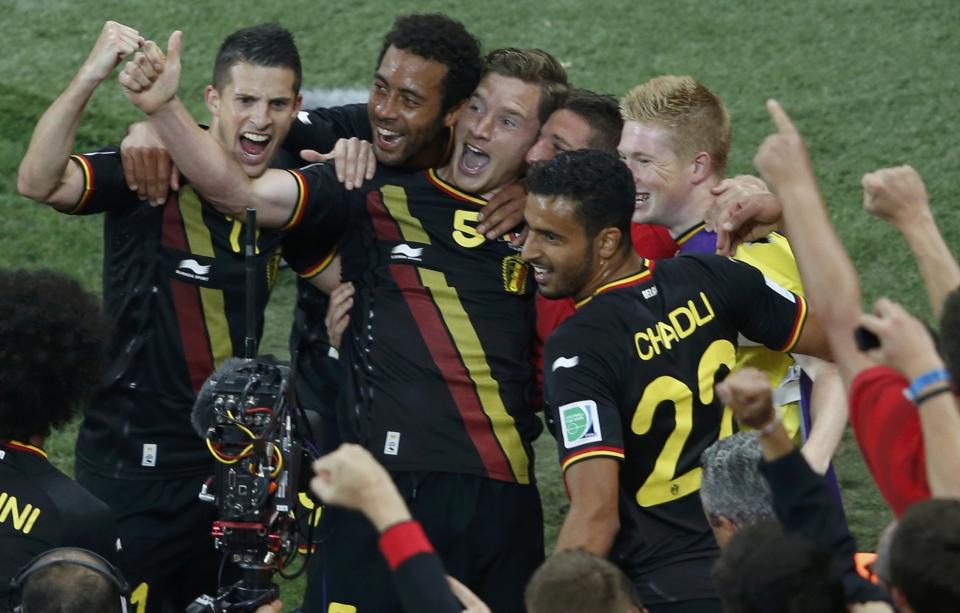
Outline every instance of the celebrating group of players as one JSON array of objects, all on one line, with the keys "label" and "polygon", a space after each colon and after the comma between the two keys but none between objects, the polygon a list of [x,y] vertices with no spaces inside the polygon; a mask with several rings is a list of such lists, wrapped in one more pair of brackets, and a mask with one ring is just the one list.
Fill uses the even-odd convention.
[{"label": "celebrating group of players", "polygon": [[[256,209],[257,330],[262,332],[264,308],[282,256],[301,277],[299,323],[292,343],[300,402],[322,418],[324,452],[344,441],[362,445],[384,466],[446,568],[495,611],[524,611],[524,587],[544,559],[543,516],[533,472],[533,442],[541,432],[540,403],[557,444],[570,503],[556,550],[581,549],[616,562],[651,612],[722,611],[711,573],[718,545],[700,505],[701,452],[741,427],[713,388],[737,367],[758,366],[766,373],[782,415],[754,425],[766,436],[783,424],[810,437],[803,454],[824,473],[846,419],[824,410],[811,427],[798,405],[810,398],[803,379],[814,373],[824,405],[844,405],[838,373],[827,362],[795,360],[789,352],[830,359],[827,337],[807,309],[795,260],[784,237],[776,233],[740,246],[735,259],[716,257],[718,236],[703,223],[713,211],[773,201],[763,182],[747,176],[725,181],[731,122],[719,98],[691,77],[660,76],[632,89],[621,101],[571,86],[559,61],[540,49],[501,48],[482,56],[480,43],[458,22],[440,14],[400,16],[384,38],[367,104],[300,112],[301,62],[291,35],[276,24],[239,30],[223,41],[205,97],[210,126],[201,128],[178,98],[182,35],[173,33],[165,52],[130,27],[108,21],[77,76],[40,119],[19,172],[20,193],[69,214],[104,213],[104,307],[112,326],[109,368],[84,414],[76,449],[78,481],[110,507],[118,522],[121,567],[142,610],[175,610],[216,585],[218,558],[208,533],[215,509],[196,498],[211,469],[211,457],[188,423],[196,392],[213,370],[244,347],[243,211]],[[401,605],[377,529],[359,512],[326,508],[302,610],[327,612],[397,610]],[[119,80],[128,99],[149,117],[126,145],[71,156],[77,126],[92,92],[126,58]],[[167,151],[182,177],[167,194]],[[326,304],[307,283],[335,296],[324,328]]]}]

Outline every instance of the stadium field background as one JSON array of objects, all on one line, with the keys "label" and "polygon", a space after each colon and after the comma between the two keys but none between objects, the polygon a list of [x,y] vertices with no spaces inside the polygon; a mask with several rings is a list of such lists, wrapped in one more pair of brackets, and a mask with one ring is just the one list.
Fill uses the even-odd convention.
[{"label": "stadium field background", "polygon": [[[912,163],[924,177],[939,225],[952,246],[960,236],[960,218],[952,211],[960,197],[960,126],[956,104],[960,94],[960,4],[949,0],[923,0],[909,4],[892,0],[812,0],[801,2],[650,0],[432,2],[386,1],[267,3],[249,0],[186,3],[103,0],[0,0],[0,233],[0,265],[7,267],[49,267],[68,272],[99,292],[101,257],[101,221],[95,217],[74,220],[24,200],[16,194],[16,170],[36,121],[82,63],[106,19],[131,25],[164,46],[172,29],[184,30],[184,71],[181,95],[199,121],[205,118],[201,92],[209,80],[217,45],[233,29],[275,20],[294,32],[304,61],[304,87],[367,86],[381,41],[395,15],[416,11],[442,11],[462,20],[490,49],[500,46],[539,46],[553,53],[566,65],[573,83],[619,96],[634,85],[658,74],[691,74],[722,96],[732,116],[734,135],[729,174],[752,173],[752,155],[771,127],[764,105],[766,98],[778,98],[805,135],[831,215],[861,274],[866,304],[885,294],[926,318],[930,315],[920,277],[902,239],[892,229],[862,212],[861,175],[884,166]],[[836,459],[850,523],[863,549],[871,549],[889,516],[848,434]],[[97,90],[81,125],[76,150],[88,150],[121,140],[127,124],[141,118],[112,80]],[[552,441],[546,435],[538,441],[538,467],[545,510],[548,543],[552,543],[566,508]],[[284,275],[273,295],[262,350],[284,356],[294,293],[290,273]],[[70,474],[75,426],[48,442],[53,460]],[[287,606],[300,602],[303,580],[283,586]]]}]

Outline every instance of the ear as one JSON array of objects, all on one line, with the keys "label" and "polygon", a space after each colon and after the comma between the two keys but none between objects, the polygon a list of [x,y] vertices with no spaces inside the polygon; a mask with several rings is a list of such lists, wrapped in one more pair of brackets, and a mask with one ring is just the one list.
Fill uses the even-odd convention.
[{"label": "ear", "polygon": [[221,100],[219,91],[212,85],[207,85],[204,92],[204,96],[206,105],[211,114],[218,117],[219,112],[220,102]]},{"label": "ear", "polygon": [[594,239],[594,245],[596,253],[602,258],[607,259],[611,258],[619,252],[620,248],[620,244],[622,233],[618,228],[612,227],[607,227],[600,230]]},{"label": "ear", "polygon": [[301,110],[303,101],[302,94],[298,93],[294,99],[292,115],[296,115]]},{"label": "ear", "polygon": [[695,184],[701,183],[711,177],[712,171],[712,159],[709,153],[701,151],[694,156],[691,168],[691,182]]},{"label": "ear", "polygon": [[453,106],[444,116],[443,122],[445,127],[453,127],[457,122],[462,112],[466,106],[469,100],[464,100]]}]

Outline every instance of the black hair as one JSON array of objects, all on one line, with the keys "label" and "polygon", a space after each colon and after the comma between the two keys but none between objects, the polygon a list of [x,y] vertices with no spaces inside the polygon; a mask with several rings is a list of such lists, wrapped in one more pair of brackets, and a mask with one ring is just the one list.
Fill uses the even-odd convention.
[{"label": "black hair", "polygon": [[809,540],[793,534],[785,534],[776,522],[762,522],[738,531],[723,550],[713,570],[713,577],[725,611],[729,613],[766,613],[772,611],[783,613],[845,613],[847,610],[842,582],[832,564],[832,553]]},{"label": "black hair", "polygon": [[530,193],[547,196],[565,196],[575,203],[575,212],[590,240],[604,228],[615,227],[621,231],[620,250],[631,248],[630,225],[634,207],[635,189],[631,173],[623,162],[609,153],[588,149],[564,152],[551,159],[533,166],[528,177],[528,188]]},{"label": "black hair", "polygon": [[445,15],[433,13],[429,14],[412,14],[397,17],[391,30],[385,35],[377,63],[378,67],[388,49],[392,46],[423,58],[441,63],[448,68],[441,83],[443,94],[442,111],[445,113],[469,97],[477,87],[483,72],[484,64],[479,40],[466,30],[462,23]]},{"label": "black hair", "polygon": [[624,123],[620,113],[618,100],[613,96],[597,93],[583,88],[573,88],[560,104],[557,110],[568,110],[580,117],[590,126],[592,133],[590,139],[587,144],[589,148],[595,149],[616,155]]},{"label": "black hair", "polygon": [[53,429],[68,421],[91,394],[102,375],[105,362],[107,327],[102,317],[98,299],[73,279],[52,271],[0,270],[0,438],[26,441],[32,436],[46,436]]},{"label": "black hair", "polygon": [[960,566],[960,499],[931,499],[914,504],[903,514],[895,530],[890,551],[890,585],[900,590],[914,611],[926,613],[945,613],[960,610],[960,585],[957,581],[956,571]]},{"label": "black hair", "polygon": [[302,81],[302,68],[300,56],[292,34],[277,23],[267,23],[239,30],[231,34],[223,41],[215,60],[213,82],[215,89],[222,90],[230,80],[230,68],[239,63],[247,63],[260,66],[290,69],[295,74],[294,91],[298,94]]}]

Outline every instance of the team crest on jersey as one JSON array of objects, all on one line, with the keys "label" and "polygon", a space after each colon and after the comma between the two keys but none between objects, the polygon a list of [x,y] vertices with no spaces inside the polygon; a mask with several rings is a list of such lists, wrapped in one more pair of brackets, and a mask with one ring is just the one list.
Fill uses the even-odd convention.
[{"label": "team crest on jersey", "polygon": [[567,404],[559,407],[559,418],[561,426],[564,447],[568,449],[594,442],[599,442],[602,438],[596,402],[591,400],[584,400]]},{"label": "team crest on jersey", "polygon": [[504,258],[502,264],[502,273],[505,291],[515,294],[524,294],[526,291],[529,268],[520,256],[511,255]]}]

